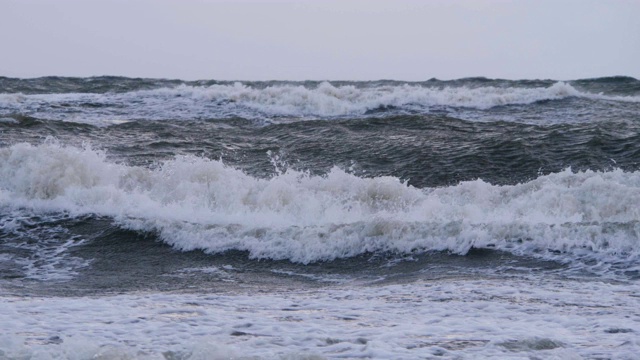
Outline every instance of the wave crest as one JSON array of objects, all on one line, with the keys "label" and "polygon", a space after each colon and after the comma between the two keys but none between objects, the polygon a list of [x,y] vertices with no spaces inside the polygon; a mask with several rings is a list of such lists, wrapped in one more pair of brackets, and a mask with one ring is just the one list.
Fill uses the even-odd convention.
[{"label": "wave crest", "polygon": [[479,180],[441,188],[415,188],[393,177],[360,178],[335,167],[323,177],[291,170],[269,179],[255,178],[217,161],[181,155],[153,169],[116,164],[106,160],[104,153],[87,148],[82,149],[49,142],[38,146],[19,144],[0,150],[0,203],[4,207],[23,207],[37,211],[63,211],[78,215],[91,213],[111,217],[122,227],[144,232],[155,232],[164,241],[181,250],[200,249],[209,252],[220,252],[232,249],[248,251],[252,257],[290,260],[305,263],[383,251],[406,253],[417,251],[446,250],[463,254],[473,247],[490,247],[530,255],[553,251],[575,256],[588,255],[610,260],[637,259],[640,254],[640,173],[617,170],[606,172],[574,172],[569,169],[516,185],[498,186]]},{"label": "wave crest", "polygon": [[142,119],[153,120],[180,119],[184,120],[240,117],[250,119],[276,119],[280,117],[301,119],[310,118],[333,118],[366,116],[380,109],[392,109],[391,114],[427,114],[443,107],[483,110],[506,105],[523,105],[550,100],[559,100],[571,97],[622,102],[640,102],[640,96],[617,96],[583,92],[564,82],[559,82],[547,87],[459,86],[438,86],[419,84],[377,84],[359,83],[336,85],[327,82],[306,86],[302,84],[278,84],[261,87],[252,86],[238,82],[234,84],[215,84],[208,86],[180,85],[175,87],[117,93],[74,93],[25,95],[21,94],[0,94],[0,116],[11,114],[20,114],[47,119],[86,122],[98,125],[107,125],[124,121]]}]

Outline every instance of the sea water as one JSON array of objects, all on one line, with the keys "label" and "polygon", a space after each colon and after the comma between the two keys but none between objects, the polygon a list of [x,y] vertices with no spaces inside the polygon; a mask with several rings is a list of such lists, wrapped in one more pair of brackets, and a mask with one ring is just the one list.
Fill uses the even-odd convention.
[{"label": "sea water", "polygon": [[230,82],[116,78],[44,78],[32,79],[0,78],[0,329],[0,359],[414,359],[418,358],[471,359],[635,359],[640,347],[640,80],[624,77],[567,81],[467,79],[408,83],[393,81],[351,82]]}]

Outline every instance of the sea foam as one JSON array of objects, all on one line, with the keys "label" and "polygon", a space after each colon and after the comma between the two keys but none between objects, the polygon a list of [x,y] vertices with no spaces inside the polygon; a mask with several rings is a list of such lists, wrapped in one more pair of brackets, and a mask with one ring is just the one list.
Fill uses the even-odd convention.
[{"label": "sea foam", "polygon": [[254,258],[286,259],[303,263],[355,256],[367,252],[388,252],[405,253],[440,250],[463,254],[473,247],[490,247],[522,254],[543,255],[552,252],[571,256],[586,256],[606,261],[634,260],[639,256],[640,212],[640,173],[615,170],[605,172],[564,170],[516,185],[500,186],[477,180],[440,188],[415,188],[394,177],[359,177],[336,167],[323,176],[314,176],[292,169],[268,179],[253,177],[218,161],[188,156],[179,156],[152,169],[114,163],[107,160],[105,152],[48,142],[38,146],[22,143],[0,149],[0,205],[6,209],[30,209],[36,213],[64,212],[77,216],[92,214],[111,217],[121,227],[138,231],[157,233],[162,240],[180,250],[198,249],[214,253],[233,249],[246,251]]},{"label": "sea foam", "polygon": [[506,87],[486,86],[482,87],[452,86],[433,87],[416,84],[372,85],[366,86],[361,83],[337,86],[325,81],[315,86],[304,86],[300,84],[285,84],[257,87],[238,82],[233,84],[219,84],[208,86],[180,85],[176,87],[118,93],[94,94],[90,93],[34,94],[0,94],[0,115],[21,114],[49,119],[91,123],[97,125],[107,125],[124,121],[141,119],[154,120],[172,120],[214,119],[238,117],[250,119],[269,119],[276,122],[279,117],[302,119],[360,117],[381,109],[388,111],[392,114],[428,114],[434,108],[448,107],[480,110],[509,105],[524,105],[549,100],[560,100],[571,97],[599,100],[627,102],[640,102],[640,96],[616,96],[583,92],[564,82],[558,82],[548,87]]},{"label": "sea foam", "polygon": [[206,292],[200,294],[146,293],[81,297],[46,297],[30,296],[1,298],[0,326],[5,330],[0,337],[3,358],[16,359],[323,359],[348,358],[401,359],[434,358],[512,359],[540,358],[551,359],[634,359],[640,350],[640,323],[636,314],[640,301],[638,288],[626,283],[595,281],[559,281],[545,274],[536,274],[535,279],[450,279],[394,285],[333,287],[328,290],[306,289],[279,291],[264,289],[246,294]]}]

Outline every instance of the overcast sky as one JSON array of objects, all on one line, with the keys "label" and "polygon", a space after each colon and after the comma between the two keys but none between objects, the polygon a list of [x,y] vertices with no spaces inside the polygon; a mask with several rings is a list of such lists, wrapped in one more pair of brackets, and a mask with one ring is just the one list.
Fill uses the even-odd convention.
[{"label": "overcast sky", "polygon": [[76,76],[117,75],[137,77],[238,80],[362,80],[391,79],[417,81],[431,78],[448,79],[475,76],[512,79],[529,78],[573,79],[617,75],[640,77],[640,0],[310,0],[226,0],[0,0],[0,76],[31,77],[50,75]]}]

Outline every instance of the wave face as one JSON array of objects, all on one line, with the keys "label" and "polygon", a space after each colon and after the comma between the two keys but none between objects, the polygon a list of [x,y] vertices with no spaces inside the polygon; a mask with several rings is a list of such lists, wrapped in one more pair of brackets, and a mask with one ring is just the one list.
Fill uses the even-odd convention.
[{"label": "wave face", "polygon": [[[162,80],[143,80],[111,78],[70,79],[66,78],[45,78],[32,80],[4,79],[0,82],[0,115],[8,119],[17,114],[51,120],[60,120],[93,124],[101,126],[136,120],[179,120],[244,118],[270,123],[297,120],[326,119],[418,114],[452,113],[461,118],[480,120],[494,120],[496,114],[487,115],[487,110],[499,107],[523,107],[519,110],[527,112],[519,121],[530,122],[542,121],[556,123],[559,119],[581,121],[581,114],[566,110],[566,105],[562,101],[575,101],[622,104],[631,103],[632,109],[637,110],[640,99],[637,80],[628,78],[614,78],[569,82],[488,80],[483,78],[452,81],[430,81],[419,83],[402,83],[390,81],[368,82],[268,82],[250,83],[185,82]],[[543,102],[552,102],[542,115],[532,116],[525,106]]]},{"label": "wave face", "polygon": [[284,259],[304,263],[351,257],[368,252],[390,252],[407,254],[435,250],[464,254],[472,248],[494,248],[521,254],[545,256],[551,252],[567,254],[570,258],[583,256],[609,262],[637,261],[640,251],[640,173],[617,170],[575,172],[570,169],[538,177],[530,181],[513,185],[493,185],[481,180],[463,182],[453,186],[434,188],[415,188],[392,176],[360,177],[335,167],[322,177],[290,169],[270,178],[257,178],[213,160],[190,156],[179,156],[150,168],[118,164],[108,160],[104,152],[49,142],[38,146],[22,143],[0,149],[0,200],[4,208],[28,208],[43,214],[64,212],[74,216],[93,214],[112,218],[120,227],[146,233],[157,233],[162,240],[183,251],[198,249],[213,253],[235,250],[248,251],[252,258]]}]

